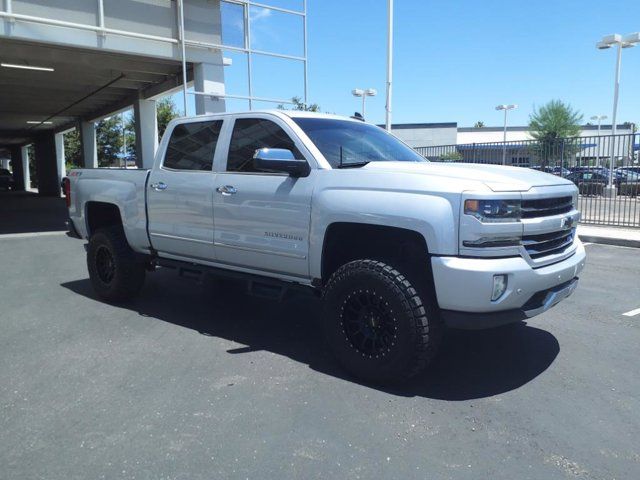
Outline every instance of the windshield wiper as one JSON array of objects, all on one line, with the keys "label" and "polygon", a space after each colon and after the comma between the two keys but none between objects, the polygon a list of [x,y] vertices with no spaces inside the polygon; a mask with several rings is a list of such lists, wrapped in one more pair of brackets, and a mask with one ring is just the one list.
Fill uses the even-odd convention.
[{"label": "windshield wiper", "polygon": [[338,168],[340,169],[345,168],[354,168],[361,167],[366,165],[371,162],[370,161],[358,162],[343,163],[343,148],[341,145],[339,150],[340,154],[339,163],[337,167]]},{"label": "windshield wiper", "polygon": [[341,169],[346,168],[355,168],[365,166],[371,162],[367,161],[363,161],[365,162],[360,162],[342,163],[337,166],[337,168]]}]

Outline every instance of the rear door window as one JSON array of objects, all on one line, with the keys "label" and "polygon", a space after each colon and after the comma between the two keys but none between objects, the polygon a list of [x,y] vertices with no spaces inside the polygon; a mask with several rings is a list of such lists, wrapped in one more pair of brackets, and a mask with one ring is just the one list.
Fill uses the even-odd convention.
[{"label": "rear door window", "polygon": [[176,170],[211,171],[216,147],[223,121],[216,120],[215,121],[193,122],[177,125],[172,132],[169,141],[163,164],[165,168]]}]

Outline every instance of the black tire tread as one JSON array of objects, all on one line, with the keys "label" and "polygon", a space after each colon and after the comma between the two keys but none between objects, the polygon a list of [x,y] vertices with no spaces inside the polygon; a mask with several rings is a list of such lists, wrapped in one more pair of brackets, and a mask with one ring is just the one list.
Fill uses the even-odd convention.
[{"label": "black tire tread", "polygon": [[[145,268],[143,263],[139,259],[129,245],[123,230],[121,226],[110,226],[96,231],[89,241],[102,235],[106,236],[113,250],[113,254],[117,259],[118,268],[120,269],[117,280],[112,289],[107,293],[99,288],[96,288],[98,294],[102,297],[109,301],[116,302],[123,302],[131,299],[137,295],[142,287],[145,276]],[[89,271],[93,270],[89,265]]]},{"label": "black tire tread", "polygon": [[397,373],[399,380],[406,380],[422,372],[437,353],[437,349],[442,333],[441,323],[432,300],[429,305],[425,305],[420,295],[407,278],[392,266],[380,261],[368,259],[350,261],[338,269],[330,278],[323,291],[323,297],[338,284],[354,273],[366,270],[383,277],[400,299],[406,314],[411,317],[415,330],[414,343],[412,351],[412,357],[405,369]]}]

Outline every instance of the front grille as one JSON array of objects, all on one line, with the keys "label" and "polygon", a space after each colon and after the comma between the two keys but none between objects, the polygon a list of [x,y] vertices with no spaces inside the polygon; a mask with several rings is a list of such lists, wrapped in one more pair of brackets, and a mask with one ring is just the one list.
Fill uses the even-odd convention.
[{"label": "front grille", "polygon": [[531,258],[534,259],[550,255],[561,253],[569,247],[573,242],[575,233],[575,229],[559,231],[549,233],[523,236],[522,243]]},{"label": "front grille", "polygon": [[522,218],[531,218],[552,216],[569,212],[573,209],[573,200],[571,196],[566,196],[564,197],[549,198],[530,200],[523,200],[522,203],[521,212]]}]

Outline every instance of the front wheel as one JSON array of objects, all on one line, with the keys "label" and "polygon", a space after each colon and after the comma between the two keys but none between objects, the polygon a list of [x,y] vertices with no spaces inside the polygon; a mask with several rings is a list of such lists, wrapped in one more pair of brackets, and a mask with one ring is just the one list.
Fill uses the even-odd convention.
[{"label": "front wheel", "polygon": [[90,237],[87,252],[87,264],[91,282],[97,294],[106,301],[113,302],[120,302],[128,300],[136,296],[142,287],[145,276],[145,266],[130,247],[123,232],[121,227],[110,227],[98,231]]},{"label": "front wheel", "polygon": [[324,291],[324,325],[326,338],[337,358],[344,367],[358,377],[378,383],[391,383],[405,380],[423,371],[435,354],[441,337],[440,321],[433,301],[426,292],[419,293],[401,273],[390,265],[374,260],[357,260],[342,266],[330,278]]}]

